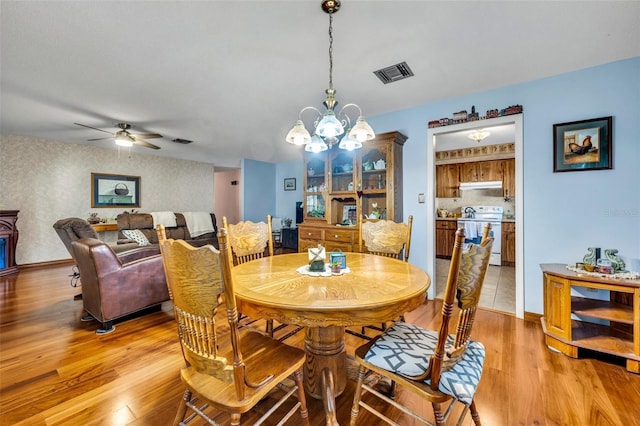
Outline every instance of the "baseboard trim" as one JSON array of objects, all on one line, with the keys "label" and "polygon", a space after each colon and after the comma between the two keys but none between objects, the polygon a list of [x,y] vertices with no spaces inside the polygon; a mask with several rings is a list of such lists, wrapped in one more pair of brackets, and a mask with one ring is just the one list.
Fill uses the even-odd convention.
[{"label": "baseboard trim", "polygon": [[72,265],[76,263],[71,259],[62,259],[58,260],[42,262],[22,264],[19,265],[19,269],[34,269],[50,267],[55,266],[62,266],[67,264]]}]

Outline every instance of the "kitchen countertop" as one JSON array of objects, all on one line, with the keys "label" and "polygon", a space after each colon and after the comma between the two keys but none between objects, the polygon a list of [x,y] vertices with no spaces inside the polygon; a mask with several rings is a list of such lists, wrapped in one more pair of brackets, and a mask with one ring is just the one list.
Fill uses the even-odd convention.
[{"label": "kitchen countertop", "polygon": [[[437,217],[436,220],[441,221],[456,221],[461,218],[453,217],[446,217],[448,218]],[[509,219],[503,218],[501,221],[501,222],[506,223],[514,223],[517,221],[514,219]]]}]

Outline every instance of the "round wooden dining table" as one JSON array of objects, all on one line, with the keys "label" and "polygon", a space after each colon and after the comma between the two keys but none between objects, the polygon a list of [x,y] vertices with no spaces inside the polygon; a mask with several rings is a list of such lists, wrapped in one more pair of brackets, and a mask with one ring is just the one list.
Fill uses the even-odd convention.
[{"label": "round wooden dining table", "polygon": [[308,358],[304,369],[305,389],[310,396],[325,399],[325,408],[329,402],[326,397],[334,398],[342,393],[346,384],[346,370],[345,327],[374,324],[394,320],[424,303],[431,280],[422,269],[403,261],[376,255],[359,253],[345,253],[348,271],[339,275],[323,276],[314,276],[298,272],[299,268],[309,265],[307,252],[266,257],[238,265],[233,270],[238,311],[251,317],[276,320],[282,323],[305,326],[305,350]]}]

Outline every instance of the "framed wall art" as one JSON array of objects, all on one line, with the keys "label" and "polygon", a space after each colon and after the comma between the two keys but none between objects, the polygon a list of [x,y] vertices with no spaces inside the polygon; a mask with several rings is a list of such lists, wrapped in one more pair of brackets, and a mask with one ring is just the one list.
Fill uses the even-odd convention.
[{"label": "framed wall art", "polygon": [[294,178],[285,178],[284,181],[284,190],[287,191],[291,191],[296,190],[296,179]]},{"label": "framed wall art", "polygon": [[555,124],[553,125],[554,141],[554,172],[577,171],[607,169],[612,169],[612,116],[604,117],[586,120]]},{"label": "framed wall art", "polygon": [[140,208],[141,204],[141,178],[137,176],[117,175],[111,174],[91,173],[91,208],[129,207]]}]

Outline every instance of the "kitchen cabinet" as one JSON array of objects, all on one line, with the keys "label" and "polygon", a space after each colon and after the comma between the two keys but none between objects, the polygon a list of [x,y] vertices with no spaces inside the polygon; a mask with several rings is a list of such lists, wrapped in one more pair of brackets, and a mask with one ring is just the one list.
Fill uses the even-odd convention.
[{"label": "kitchen cabinet", "polygon": [[502,181],[503,177],[502,166],[502,160],[494,160],[490,161],[483,161],[460,163],[460,182],[473,182],[496,181]]},{"label": "kitchen cabinet", "polygon": [[503,266],[515,266],[516,257],[515,252],[515,246],[516,248],[515,239],[515,222],[502,222],[502,233],[501,258],[501,262]]},{"label": "kitchen cabinet", "polygon": [[503,197],[515,197],[516,193],[515,188],[515,159],[507,159],[501,161],[503,170]]},{"label": "kitchen cabinet", "polygon": [[[397,222],[403,222],[402,197],[403,193],[402,178],[402,150],[407,137],[399,132],[391,132],[378,135],[373,140],[365,142],[360,150],[352,151],[341,150],[336,147],[321,153],[304,153],[304,174],[303,223],[299,225],[299,250],[304,251],[310,243],[314,246],[321,244],[329,250],[333,247],[346,251],[352,251],[358,245],[359,225],[363,218],[393,220]],[[340,230],[333,233],[328,229],[335,229],[340,226]]]},{"label": "kitchen cabinet", "polygon": [[[566,269],[565,264],[542,264],[543,282],[544,315],[541,319],[546,345],[550,348],[576,359],[581,348],[625,358],[627,371],[640,374],[640,280],[614,279],[577,273]],[[576,295],[586,291],[604,290],[609,292],[607,301]]]},{"label": "kitchen cabinet", "polygon": [[435,241],[436,239],[436,257],[439,258],[450,259],[451,257],[455,241],[455,235],[457,228],[457,220],[436,220]]},{"label": "kitchen cabinet", "polygon": [[506,159],[504,160],[497,160],[444,164],[440,164],[436,165],[436,198],[456,198],[461,196],[459,189],[460,182],[502,181],[503,193],[504,197],[515,197],[515,159]]},{"label": "kitchen cabinet", "polygon": [[436,166],[436,198],[456,198],[460,196],[459,185],[460,180],[459,177],[459,164],[445,164]]}]

